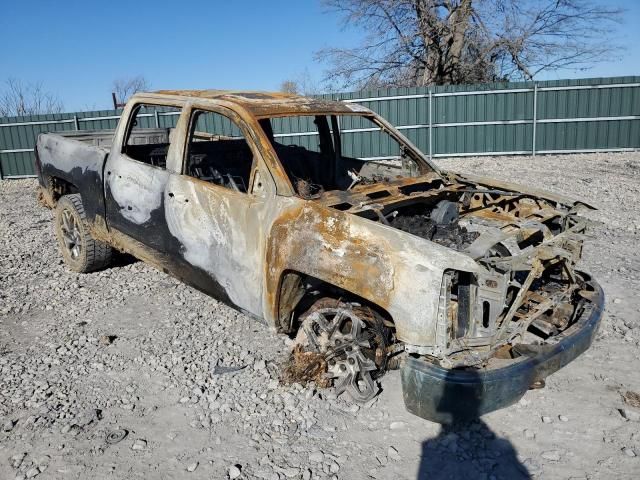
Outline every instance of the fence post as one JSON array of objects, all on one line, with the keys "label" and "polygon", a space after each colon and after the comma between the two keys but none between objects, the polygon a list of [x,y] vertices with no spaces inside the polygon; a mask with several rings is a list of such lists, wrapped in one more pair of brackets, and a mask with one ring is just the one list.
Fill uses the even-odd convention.
[{"label": "fence post", "polygon": [[433,136],[432,132],[433,128],[432,109],[432,91],[433,90],[429,89],[428,96],[428,142],[429,160],[432,161],[433,155]]},{"label": "fence post", "polygon": [[160,128],[159,115],[157,110],[154,111],[155,116],[155,120],[156,128]]},{"label": "fence post", "polygon": [[80,130],[79,125],[79,121],[77,115],[74,115],[74,121],[75,129],[76,131]]},{"label": "fence post", "polygon": [[534,85],[533,112],[532,135],[532,156],[535,157],[536,155],[536,133],[537,111],[537,101],[538,87],[536,82]]}]

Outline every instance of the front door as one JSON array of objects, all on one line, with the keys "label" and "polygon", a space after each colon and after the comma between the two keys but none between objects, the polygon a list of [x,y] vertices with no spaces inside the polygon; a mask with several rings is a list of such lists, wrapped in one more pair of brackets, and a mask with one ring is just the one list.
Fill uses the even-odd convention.
[{"label": "front door", "polygon": [[178,240],[173,255],[179,256],[193,268],[191,282],[208,293],[259,317],[263,316],[262,302],[265,237],[272,213],[268,207],[275,194],[275,187],[267,181],[268,177],[253,141],[248,141],[247,129],[236,114],[226,109],[215,111],[193,108],[190,118],[181,173],[171,173],[166,186],[164,204],[166,220],[170,234]]}]

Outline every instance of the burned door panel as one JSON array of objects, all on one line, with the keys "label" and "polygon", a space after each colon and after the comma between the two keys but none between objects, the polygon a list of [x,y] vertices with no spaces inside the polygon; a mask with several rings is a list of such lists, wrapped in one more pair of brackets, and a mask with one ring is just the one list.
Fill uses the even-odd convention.
[{"label": "burned door panel", "polygon": [[112,228],[160,252],[168,252],[174,240],[166,226],[164,198],[165,187],[169,177],[167,162],[172,144],[170,140],[170,129],[156,130],[154,135],[136,135],[141,123],[147,118],[141,114],[145,108],[158,108],[154,106],[138,105],[132,109],[131,117],[122,141],[122,148],[115,145],[107,160],[104,176],[105,180],[105,201],[107,225]]},{"label": "burned door panel", "polygon": [[171,253],[192,267],[196,276],[205,271],[210,279],[209,286],[204,286],[212,295],[222,299],[228,298],[230,303],[257,316],[262,316],[261,294],[262,290],[262,277],[260,273],[261,255],[263,251],[262,218],[267,205],[263,200],[259,200],[250,195],[232,191],[183,175],[172,174],[167,185],[165,199],[166,220],[169,231],[177,240],[176,249]]}]

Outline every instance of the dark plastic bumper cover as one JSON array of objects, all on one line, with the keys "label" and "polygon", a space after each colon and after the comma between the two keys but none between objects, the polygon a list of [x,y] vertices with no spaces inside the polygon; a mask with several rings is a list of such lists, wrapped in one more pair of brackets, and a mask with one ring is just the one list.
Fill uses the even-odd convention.
[{"label": "dark plastic bumper cover", "polygon": [[600,286],[593,279],[586,282],[592,288],[579,318],[571,327],[557,337],[557,343],[543,346],[538,350],[516,360],[511,365],[491,370],[449,370],[419,359],[408,358],[402,368],[401,373],[404,402],[408,411],[420,417],[439,423],[450,423],[458,421],[467,421],[493,411],[513,404],[519,400],[533,383],[546,377],[563,367],[589,348],[598,330],[604,305],[604,294]]}]

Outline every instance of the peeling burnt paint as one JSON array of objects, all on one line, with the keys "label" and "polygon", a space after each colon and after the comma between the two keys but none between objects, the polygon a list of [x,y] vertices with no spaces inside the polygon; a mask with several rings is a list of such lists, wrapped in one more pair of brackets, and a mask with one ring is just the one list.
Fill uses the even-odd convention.
[{"label": "peeling burnt paint", "polygon": [[279,92],[261,92],[222,90],[161,90],[153,94],[163,97],[188,98],[197,98],[203,100],[211,100],[221,102],[228,102],[240,106],[252,116],[256,118],[277,116],[292,113],[310,112],[317,113],[348,113],[353,112],[372,113],[368,108],[359,105],[312,98]]},{"label": "peeling burnt paint", "polygon": [[110,193],[119,208],[119,214],[127,220],[136,224],[143,224],[149,220],[153,211],[160,207],[164,188],[170,175],[166,172],[152,167],[142,166],[137,163],[121,159],[115,164],[111,163],[110,168],[118,168],[117,172],[108,176],[107,183]]}]

